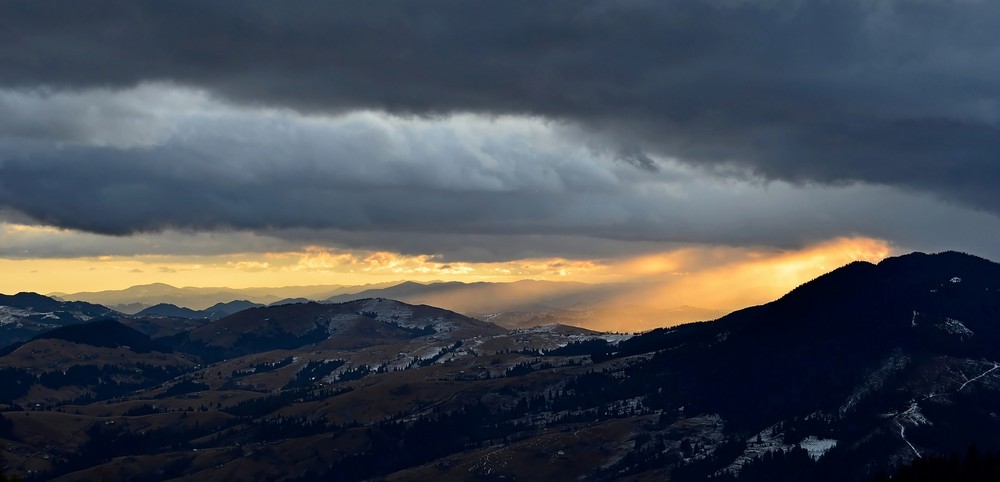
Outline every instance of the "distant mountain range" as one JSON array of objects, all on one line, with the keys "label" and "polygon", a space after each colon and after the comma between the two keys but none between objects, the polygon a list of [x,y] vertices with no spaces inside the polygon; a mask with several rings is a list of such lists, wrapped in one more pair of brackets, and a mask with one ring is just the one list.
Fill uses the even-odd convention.
[{"label": "distant mountain range", "polygon": [[134,314],[137,317],[146,317],[157,316],[178,318],[215,320],[250,308],[259,307],[265,305],[244,300],[236,300],[225,303],[221,302],[211,306],[203,310],[193,310],[189,308],[181,307],[167,303],[161,303],[144,309]]},{"label": "distant mountain range", "polygon": [[[215,321],[151,317],[137,325],[132,318],[69,323],[35,335],[0,352],[0,439],[11,471],[46,480],[306,480],[481,480],[866,481],[926,457],[965,452],[973,445],[983,453],[1000,453],[1000,265],[971,255],[951,252],[931,255],[917,253],[872,263],[854,262],[798,287],[776,301],[734,312],[717,320],[658,329],[635,335],[609,334],[556,325],[510,330],[443,309],[382,298],[248,308]],[[34,294],[0,298],[6,309],[33,313],[26,318],[97,309],[90,305],[69,305]],[[145,333],[179,321],[194,325],[164,337]]]},{"label": "distant mountain range", "polygon": [[479,282],[475,283],[445,282],[426,284],[406,282],[390,287],[373,289],[330,297],[324,302],[341,302],[370,297],[380,297],[396,299],[404,302],[439,306],[510,328],[527,328],[555,323],[598,329],[611,329],[627,326],[634,330],[717,318],[725,313],[718,310],[687,306],[656,306],[655,299],[640,305],[618,301],[623,294],[637,291],[635,284],[594,284],[529,280],[507,283]]},{"label": "distant mountain range", "polygon": [[405,282],[389,287],[369,289],[355,293],[346,293],[327,298],[321,301],[335,303],[377,297],[394,299],[406,302],[441,306],[458,312],[477,315],[504,312],[535,312],[551,310],[586,310],[621,288],[613,285],[597,285],[573,282],[560,282],[528,280],[506,283],[477,282],[473,283],[453,282],[441,282],[425,284],[413,282]]},{"label": "distant mountain range", "polygon": [[0,348],[15,342],[26,340],[37,334],[50,330],[100,319],[117,319],[128,325],[143,329],[154,335],[173,334],[246,309],[262,305],[243,300],[220,303],[198,311],[167,304],[159,304],[130,315],[100,305],[79,301],[62,301],[34,293],[19,293],[15,295],[0,295]]},{"label": "distant mountain range", "polygon": [[333,285],[301,286],[259,288],[189,287],[180,288],[161,283],[135,286],[121,290],[110,290],[95,292],[61,293],[51,293],[50,296],[62,300],[76,300],[109,306],[129,315],[158,304],[170,304],[198,311],[205,310],[219,303],[226,303],[236,300],[246,300],[260,304],[269,304],[282,301],[289,298],[303,298],[313,300],[323,299],[341,294],[352,293],[363,290],[391,286],[399,282],[355,286]]},{"label": "distant mountain range", "polygon": [[63,326],[81,323],[100,318],[117,316],[121,314],[106,307],[80,301],[62,302],[39,294],[22,292],[14,295],[0,295],[0,347],[29,338],[39,333]]},{"label": "distant mountain range", "polygon": [[628,326],[647,328],[715,318],[725,313],[718,310],[690,306],[658,307],[653,299],[647,304],[625,303],[617,300],[622,294],[635,292],[637,286],[629,284],[594,284],[529,280],[503,283],[483,282],[468,283],[458,282],[420,283],[409,281],[376,285],[235,289],[223,288],[177,288],[162,284],[137,286],[123,290],[92,293],[56,294],[61,299],[72,299],[104,304],[120,312],[145,316],[168,316],[191,319],[215,319],[238,311],[220,304],[242,301],[241,308],[249,307],[248,303],[258,305],[275,305],[313,301],[328,303],[337,303],[367,298],[388,298],[410,303],[437,306],[512,328],[526,328],[554,323],[568,324],[597,329],[618,328],[621,319],[628,319]]}]

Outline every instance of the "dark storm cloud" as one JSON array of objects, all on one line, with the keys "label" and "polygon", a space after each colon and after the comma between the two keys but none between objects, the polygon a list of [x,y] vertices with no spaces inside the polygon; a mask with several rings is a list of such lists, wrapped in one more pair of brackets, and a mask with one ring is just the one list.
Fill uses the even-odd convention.
[{"label": "dark storm cloud", "polygon": [[[871,186],[801,189],[777,182],[766,186],[694,176],[693,171],[666,163],[653,173],[614,161],[614,151],[601,158],[584,157],[593,150],[553,144],[555,137],[524,153],[515,148],[524,141],[515,135],[504,136],[510,151],[501,151],[492,141],[480,146],[475,139],[445,141],[437,131],[406,121],[382,133],[368,131],[365,122],[351,120],[310,133],[302,124],[292,128],[273,119],[256,126],[252,115],[209,127],[180,125],[176,131],[205,131],[203,136],[173,138],[166,144],[142,148],[67,145],[18,154],[1,154],[0,205],[11,206],[20,217],[3,218],[73,229],[57,233],[0,230],[0,256],[18,258],[151,254],[216,254],[299,250],[307,246],[389,251],[414,255],[433,253],[439,262],[491,261],[551,257],[594,259],[654,252],[686,243],[795,247],[844,235],[862,235],[905,241],[924,249],[966,247],[987,255],[994,252],[1000,224],[991,217],[890,188]],[[468,169],[485,150],[503,156],[490,158],[490,164]],[[292,132],[295,144],[261,131]],[[546,127],[530,122],[519,129],[537,134]],[[402,144],[384,141],[379,149],[369,148],[371,140],[391,138]],[[107,238],[75,230],[117,235],[148,234]],[[365,162],[354,162],[353,153],[366,152]],[[234,140],[239,134],[247,138],[242,145]],[[495,131],[514,130],[497,124]]]},{"label": "dark storm cloud", "polygon": [[655,161],[644,152],[636,147],[627,147],[620,150],[617,158],[622,161],[632,165],[642,170],[650,172],[654,172],[659,169]]},{"label": "dark storm cloud", "polygon": [[459,112],[528,114],[575,122],[631,148],[620,159],[648,170],[655,165],[645,153],[678,158],[686,162],[735,166],[768,178],[805,182],[869,181],[926,190],[999,212],[1000,194],[992,187],[1000,178],[1000,2],[946,0],[848,0],[508,1],[502,2],[429,0],[418,2],[233,2],[213,1],[129,2],[2,2],[0,12],[0,84],[12,88],[126,87],[145,81],[172,81],[205,89],[237,102],[287,106],[303,111],[384,110],[397,113],[436,114]]},{"label": "dark storm cloud", "polygon": [[[561,172],[552,189],[542,189],[531,179],[517,179],[501,189],[493,189],[487,178],[485,187],[474,183],[475,173],[455,179],[451,185],[439,185],[443,180],[418,163],[414,169],[369,158],[366,165],[352,165],[352,159],[328,159],[331,170],[318,171],[309,159],[283,158],[281,163],[257,164],[240,156],[246,153],[219,153],[214,149],[196,150],[173,146],[126,150],[98,147],[79,147],[1,160],[0,202],[44,224],[103,234],[122,235],[173,228],[207,230],[231,228],[253,230],[305,228],[357,231],[458,232],[477,234],[521,234],[533,232],[579,234],[633,227],[635,218],[650,214],[648,208],[632,211],[636,200],[618,196],[621,192],[578,192],[561,187],[582,173]],[[461,156],[461,151],[443,151],[450,156]],[[235,162],[224,157],[229,154],[239,159]],[[296,156],[295,152],[273,154]]]},{"label": "dark storm cloud", "polygon": [[[861,234],[950,249],[949,239],[995,240],[996,218],[934,202],[919,192],[1000,213],[1000,2],[909,0],[459,1],[414,2],[17,2],[0,2],[0,218],[116,235],[172,230],[256,232],[268,239],[242,240],[239,250],[270,250],[333,239],[338,246],[440,254],[443,261],[512,259],[535,256],[596,257],[658,249],[665,242],[794,246],[835,236]],[[0,254],[104,253],[105,242],[47,248],[25,238]],[[115,245],[119,252],[188,252],[180,241],[163,246]],[[732,176],[791,182],[802,188],[719,180]],[[670,159],[698,167],[677,169]],[[385,111],[403,118],[355,111]]]}]

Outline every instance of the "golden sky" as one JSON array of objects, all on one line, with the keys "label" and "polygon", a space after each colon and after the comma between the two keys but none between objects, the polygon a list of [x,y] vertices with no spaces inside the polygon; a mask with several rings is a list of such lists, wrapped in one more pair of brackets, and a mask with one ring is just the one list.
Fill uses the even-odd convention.
[{"label": "golden sky", "polygon": [[[653,20],[621,24],[650,30],[607,40],[591,34],[590,13],[581,1],[546,11],[490,6],[532,22],[497,22],[498,34],[484,40],[477,29],[456,29],[455,48],[439,49],[438,31],[410,25],[333,32],[317,19],[342,17],[342,11],[311,8],[300,11],[272,1],[254,17],[231,12],[248,27],[236,33],[299,31],[307,34],[235,37],[242,51],[234,53],[230,42],[202,42],[203,56],[188,56],[190,40],[232,20],[224,15],[150,36],[135,19],[173,22],[139,5],[86,26],[16,19],[27,26],[18,53],[0,64],[0,292],[71,292],[116,289],[157,282],[180,286],[266,287],[446,280],[503,282],[529,279],[631,284],[614,308],[693,306],[724,310],[767,301],[824,272],[856,259],[876,260],[905,249],[962,251],[1000,259],[1000,200],[993,133],[1000,119],[994,91],[968,87],[994,84],[996,75],[981,53],[1000,32],[989,21],[998,11],[997,2],[934,2],[949,22],[925,22],[923,16],[896,16],[892,9],[857,8],[850,2],[796,2],[793,11],[774,16],[772,2],[731,1],[726,9],[701,8],[697,3],[632,2],[619,13]],[[812,48],[853,42],[857,49],[834,59],[773,47],[799,38],[802,26],[839,4],[847,5]],[[714,48],[696,49],[682,63],[645,61],[660,56],[662,45],[693,39]],[[387,62],[355,62],[351,59],[380,58],[384,35],[407,39],[420,55],[386,57]],[[445,24],[465,25],[464,8],[428,12]],[[892,35],[857,35],[857,26],[889,21]],[[357,18],[381,18],[386,9],[374,4]],[[568,56],[563,35],[547,35],[553,27],[577,40]],[[404,82],[398,72],[421,71],[420,82]],[[528,76],[498,58],[533,66]],[[123,37],[110,41],[98,31],[110,26]],[[662,22],[681,12],[695,23]],[[316,41],[338,44],[338,49],[312,49]],[[158,48],[133,49],[135,41]],[[80,52],[104,52],[93,60]]]},{"label": "golden sky", "polygon": [[[499,3],[488,7],[531,22],[497,22],[498,34],[485,39],[477,29],[455,29],[455,48],[439,49],[439,30],[382,21],[370,28],[334,32],[317,19],[342,19],[344,12],[265,2],[258,16],[231,13],[248,27],[238,33],[295,31],[305,35],[236,36],[240,53],[227,42],[201,42],[202,56],[189,56],[191,38],[209,37],[233,19],[224,15],[150,36],[137,17],[168,25],[178,17],[136,5],[89,25],[15,19],[25,26],[17,55],[0,63],[0,291],[70,292],[115,289],[156,282],[180,286],[266,287],[417,280],[508,281],[531,279],[637,284],[618,301],[624,306],[696,306],[725,310],[772,299],[803,282],[855,259],[877,260],[899,250],[962,251],[1000,259],[1000,194],[997,185],[995,131],[1000,118],[994,91],[995,71],[979,59],[997,36],[998,2],[933,2],[949,23],[841,2],[787,2],[797,7],[775,16],[772,2],[729,1],[726,9],[703,8],[696,2],[632,2],[618,13],[652,20],[621,24],[649,30],[608,39],[587,34],[594,27],[584,2],[566,2],[560,9],[512,11]],[[781,42],[795,42],[812,18],[843,7],[812,48],[849,43],[858,47],[836,58],[773,48]],[[684,62],[647,62],[662,55],[660,46],[693,39],[711,48],[687,52]],[[356,62],[351,59],[381,58],[384,38],[405,38],[420,55],[389,55],[386,62]],[[427,12],[445,25],[466,25],[465,8]],[[857,35],[857,27],[891,21],[890,35]],[[387,9],[374,4],[357,18],[380,19]],[[420,82],[404,82],[398,72],[421,71]],[[577,40],[567,54],[563,35],[549,35],[554,28]],[[531,76],[497,58],[533,66]],[[337,49],[313,49],[317,41],[339,45]],[[662,22],[681,13],[693,22]],[[110,25],[122,38],[100,35]],[[103,52],[93,60],[80,52]]]},{"label": "golden sky", "polygon": [[772,300],[800,284],[854,260],[878,261],[894,253],[888,242],[875,239],[855,237],[837,239],[797,249],[692,246],[634,257],[586,260],[571,260],[555,258],[477,263],[443,263],[430,256],[409,256],[383,251],[340,250],[312,247],[297,251],[192,256],[168,255],[109,256],[33,259],[0,259],[0,292],[35,291],[39,293],[97,291],[158,282],[179,286],[271,287],[328,284],[356,285],[401,280],[428,281],[484,281],[505,282],[529,279],[594,283],[634,283],[638,288],[616,300],[617,305],[654,310],[685,306],[729,310]]}]

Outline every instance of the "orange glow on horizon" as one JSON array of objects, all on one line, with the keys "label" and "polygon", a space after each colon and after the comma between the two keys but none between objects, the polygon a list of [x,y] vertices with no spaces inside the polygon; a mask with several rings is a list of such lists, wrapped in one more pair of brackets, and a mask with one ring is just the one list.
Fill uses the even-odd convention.
[{"label": "orange glow on horizon", "polygon": [[[633,274],[641,273],[640,277],[631,279],[642,282],[639,289],[627,293],[601,307],[608,321],[598,328],[608,330],[631,331],[707,319],[697,315],[712,309],[717,315],[774,300],[798,286],[830,271],[854,261],[879,262],[893,253],[887,242],[868,238],[841,238],[798,250],[781,251],[738,248],[691,248],[634,260],[624,265],[634,268]],[[650,271],[650,265],[666,267],[663,271]],[[636,266],[640,261],[650,263]]]},{"label": "orange glow on horizon", "polygon": [[[892,254],[892,248],[883,240],[856,237],[837,239],[799,249],[781,250],[769,248],[692,246],[627,258],[597,260],[533,259],[486,263],[444,262],[431,255],[410,256],[382,251],[338,250],[311,246],[299,252],[258,253],[208,256],[106,256],[82,258],[13,260],[0,258],[0,293],[35,291],[40,293],[98,291],[159,282],[179,286],[244,288],[319,285],[359,285],[407,280],[418,281],[511,282],[526,279],[581,282],[593,284],[612,283],[619,288],[602,297],[595,296],[592,304],[578,307],[595,314],[600,322],[587,327],[609,330],[633,331],[715,317],[729,311],[774,300],[796,286],[857,259],[876,262]],[[594,285],[552,287],[552,293],[525,292],[517,295],[528,301],[551,295],[594,290]],[[459,310],[464,303],[460,293],[434,301],[450,305],[441,307]],[[44,228],[25,230],[36,235],[54,234]]]}]

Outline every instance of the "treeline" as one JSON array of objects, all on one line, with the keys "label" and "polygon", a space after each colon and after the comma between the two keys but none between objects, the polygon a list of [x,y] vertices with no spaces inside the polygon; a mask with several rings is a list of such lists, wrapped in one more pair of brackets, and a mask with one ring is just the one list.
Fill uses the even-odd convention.
[{"label": "treeline", "polygon": [[136,363],[128,365],[107,364],[103,365],[76,365],[64,370],[56,370],[39,373],[25,369],[8,367],[0,368],[0,401],[11,402],[27,395],[32,386],[37,385],[56,390],[69,386],[74,386],[88,389],[91,393],[66,402],[77,403],[87,403],[123,395],[139,389],[151,387],[175,378],[190,370],[179,366],[159,366],[143,363]]},{"label": "treeline", "polygon": [[300,388],[284,390],[274,394],[245,400],[228,407],[221,408],[222,411],[248,421],[260,418],[280,409],[294,404],[326,399],[352,391],[352,387],[339,387],[320,390],[314,390],[307,388]]},{"label": "treeline", "polygon": [[[538,429],[574,423],[597,423],[604,420],[632,416],[648,412],[644,407],[627,408],[610,406],[616,385],[603,385],[607,380],[603,374],[589,374],[571,380],[564,389],[519,398],[510,406],[490,407],[479,401],[448,412],[435,412],[413,421],[401,413],[397,417],[363,428],[367,444],[363,451],[351,454],[333,462],[325,473],[306,476],[301,480],[362,480],[382,476],[404,469],[424,464],[455,453],[484,447],[497,443],[510,443],[533,434]],[[662,438],[654,441],[662,446]]]},{"label": "treeline", "polygon": [[1000,454],[982,454],[972,445],[963,458],[954,453],[947,457],[943,456],[934,456],[921,458],[908,465],[901,468],[891,477],[884,472],[875,477],[871,482],[937,482],[941,481],[960,482],[994,482],[1000,480]]},{"label": "treeline", "polygon": [[388,474],[402,469],[419,465],[458,452],[476,447],[485,440],[503,439],[519,429],[511,422],[512,414],[508,411],[493,412],[480,402],[452,412],[439,414],[412,422],[387,421],[365,428],[365,434],[369,444],[364,451],[349,455],[334,462],[325,474],[308,477],[304,480],[326,480],[335,481],[362,480]]}]

